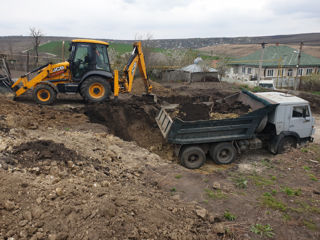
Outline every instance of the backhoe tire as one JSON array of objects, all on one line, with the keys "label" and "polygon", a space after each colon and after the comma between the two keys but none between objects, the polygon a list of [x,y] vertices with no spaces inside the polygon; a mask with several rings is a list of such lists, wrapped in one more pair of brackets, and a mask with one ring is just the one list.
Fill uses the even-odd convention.
[{"label": "backhoe tire", "polygon": [[111,93],[111,89],[110,84],[107,80],[101,77],[97,76],[92,76],[88,78],[82,83],[82,84],[80,88],[80,93],[86,102],[91,102],[91,103],[104,101],[108,99]]},{"label": "backhoe tire", "polygon": [[229,164],[233,162],[235,160],[236,156],[236,150],[232,144],[233,143],[227,142],[223,142],[213,145],[209,151],[210,155],[216,164]]},{"label": "backhoe tire", "polygon": [[190,146],[183,149],[180,155],[180,163],[185,167],[191,169],[195,169],[199,168],[205,163],[206,157],[205,152],[200,147],[196,146]]},{"label": "backhoe tire", "polygon": [[46,84],[40,84],[36,86],[33,91],[33,98],[36,103],[43,105],[49,105],[54,103],[56,99],[57,95],[57,93],[54,88]]}]

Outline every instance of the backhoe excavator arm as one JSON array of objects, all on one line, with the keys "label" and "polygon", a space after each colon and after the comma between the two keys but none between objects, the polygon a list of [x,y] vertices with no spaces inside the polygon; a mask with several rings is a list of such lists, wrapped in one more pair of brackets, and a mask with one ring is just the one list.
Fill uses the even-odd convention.
[{"label": "backhoe excavator arm", "polygon": [[123,76],[119,79],[118,71],[116,69],[114,72],[114,96],[117,97],[120,91],[121,92],[131,92],[132,88],[133,81],[135,74],[137,66],[138,66],[141,75],[143,79],[147,95],[148,94],[150,94],[152,90],[152,86],[151,86],[147,75],[145,62],[144,55],[142,51],[141,42],[135,42],[133,45],[134,48],[126,66],[124,67],[123,72]]}]

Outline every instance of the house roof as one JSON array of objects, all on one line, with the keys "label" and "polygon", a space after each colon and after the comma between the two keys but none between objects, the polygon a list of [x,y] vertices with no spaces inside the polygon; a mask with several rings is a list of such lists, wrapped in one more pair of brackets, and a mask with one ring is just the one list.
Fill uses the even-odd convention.
[{"label": "house roof", "polygon": [[[283,66],[289,66],[296,67],[298,60],[298,50],[287,46],[269,46],[265,48],[263,59],[262,67],[278,67],[279,63]],[[255,52],[244,57],[239,58],[234,60],[230,62],[230,65],[242,65],[255,66],[259,66],[259,63],[261,56],[262,49]],[[320,58],[317,58],[304,53],[302,48],[302,50],[300,62],[300,66],[320,66]]]},{"label": "house roof", "polygon": [[184,67],[180,69],[180,70],[193,73],[198,72],[217,72],[217,70],[213,68],[208,68],[202,65],[201,66],[201,62],[203,62],[202,58],[198,57],[194,60],[194,63],[190,65]]}]

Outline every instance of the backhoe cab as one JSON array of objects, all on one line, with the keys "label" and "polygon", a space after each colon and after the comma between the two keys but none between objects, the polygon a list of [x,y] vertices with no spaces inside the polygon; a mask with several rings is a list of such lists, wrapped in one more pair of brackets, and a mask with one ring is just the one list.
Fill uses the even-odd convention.
[{"label": "backhoe cab", "polygon": [[[147,76],[144,57],[141,46],[141,42],[135,42],[133,45],[133,51],[126,65],[123,70],[123,74],[120,78],[118,70],[116,70],[112,73],[107,50],[109,44],[102,41],[83,39],[72,40],[70,48],[70,57],[68,61],[55,64],[50,63],[42,66],[20,77],[16,82],[12,81],[8,67],[4,60],[2,69],[4,73],[0,79],[1,85],[10,88],[15,94],[15,96],[20,96],[28,90],[33,88],[33,97],[36,102],[40,104],[52,104],[56,99],[57,93],[80,93],[86,102],[100,102],[108,99],[112,92],[113,92],[116,99],[120,93],[131,92],[133,81],[137,65],[139,69],[145,85],[146,93],[150,94],[152,89]],[[30,78],[33,73],[37,73],[34,77]]]}]

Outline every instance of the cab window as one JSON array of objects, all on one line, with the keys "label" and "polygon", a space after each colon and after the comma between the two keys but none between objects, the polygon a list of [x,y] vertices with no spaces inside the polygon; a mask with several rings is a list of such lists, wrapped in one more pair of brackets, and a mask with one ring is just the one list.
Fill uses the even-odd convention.
[{"label": "cab window", "polygon": [[[293,108],[292,117],[298,118],[307,117],[311,116],[310,115],[308,106],[294,106]],[[305,113],[305,116],[304,115]]]},{"label": "cab window", "polygon": [[107,46],[103,45],[96,45],[96,69],[102,70],[110,72],[109,59],[108,60],[107,50]]}]

